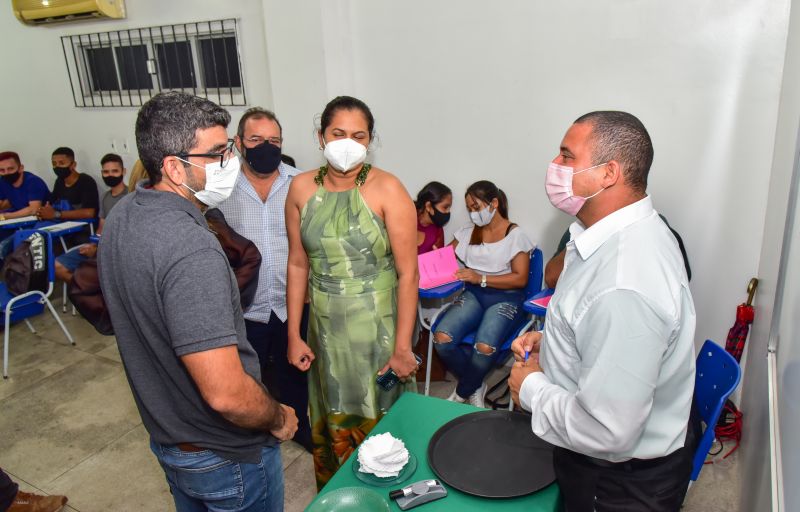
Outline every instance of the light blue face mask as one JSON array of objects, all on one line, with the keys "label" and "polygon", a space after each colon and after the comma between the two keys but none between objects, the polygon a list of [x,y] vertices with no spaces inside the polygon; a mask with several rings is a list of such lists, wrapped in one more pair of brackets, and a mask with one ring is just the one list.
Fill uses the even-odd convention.
[{"label": "light blue face mask", "polygon": [[493,218],[496,213],[497,209],[490,211],[488,204],[485,208],[477,212],[470,212],[470,217],[473,223],[477,226],[481,227],[489,224]]}]

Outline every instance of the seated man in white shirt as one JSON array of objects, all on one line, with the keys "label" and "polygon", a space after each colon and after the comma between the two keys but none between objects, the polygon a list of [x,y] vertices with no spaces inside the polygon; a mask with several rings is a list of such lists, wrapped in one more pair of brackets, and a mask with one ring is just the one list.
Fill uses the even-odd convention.
[{"label": "seated man in white shirt", "polygon": [[554,466],[567,511],[678,511],[684,498],[692,467],[697,425],[689,421],[694,383],[694,352],[695,312],[681,253],[674,237],[655,211],[645,186],[653,155],[651,139],[639,119],[624,112],[593,112],[578,119],[567,131],[558,154],[547,170],[546,191],[553,205],[578,219],[570,226],[571,241],[567,244],[564,269],[549,307],[544,333],[530,333],[516,340],[512,348],[517,359],[509,381],[514,401],[532,414],[532,427],[534,434],[555,445]]}]

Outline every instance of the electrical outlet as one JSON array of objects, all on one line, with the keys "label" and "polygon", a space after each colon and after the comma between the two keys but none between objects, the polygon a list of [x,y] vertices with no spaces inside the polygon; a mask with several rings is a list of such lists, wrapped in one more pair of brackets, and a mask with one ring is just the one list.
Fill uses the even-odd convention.
[{"label": "electrical outlet", "polygon": [[129,148],[129,144],[127,139],[126,139],[122,141],[123,147],[123,152],[127,154],[129,154],[130,153]]},{"label": "electrical outlet", "polygon": [[117,151],[117,143],[116,139],[111,139],[110,144],[112,151],[115,152]]}]

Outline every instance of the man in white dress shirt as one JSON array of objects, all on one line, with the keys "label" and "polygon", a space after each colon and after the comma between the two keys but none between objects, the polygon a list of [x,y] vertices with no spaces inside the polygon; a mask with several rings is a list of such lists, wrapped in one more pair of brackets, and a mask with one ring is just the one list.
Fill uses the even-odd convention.
[{"label": "man in white dress shirt", "polygon": [[645,186],[654,151],[648,132],[637,118],[624,112],[594,112],[581,117],[567,130],[558,155],[548,167],[546,182],[548,197],[556,207],[578,218],[570,227],[571,237],[566,250],[564,269],[549,307],[543,334],[534,332],[516,339],[512,348],[517,359],[509,381],[515,403],[532,413],[532,430],[538,436],[555,445],[554,466],[567,511],[678,511],[685,495],[691,471],[697,424],[689,421],[694,385],[694,357],[695,311],[680,250],[674,237],[655,211]]}]

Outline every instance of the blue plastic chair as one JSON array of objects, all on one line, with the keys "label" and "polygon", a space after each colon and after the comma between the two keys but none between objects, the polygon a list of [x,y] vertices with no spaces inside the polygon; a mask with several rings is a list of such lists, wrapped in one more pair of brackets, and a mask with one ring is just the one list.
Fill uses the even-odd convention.
[{"label": "blue plastic chair", "polygon": [[44,235],[46,240],[48,287],[47,293],[35,290],[13,296],[8,290],[5,283],[0,283],[0,306],[3,310],[4,336],[3,359],[3,378],[7,380],[8,374],[10,331],[11,324],[23,319],[32,333],[36,332],[28,318],[42,313],[46,305],[71,344],[75,346],[75,342],[49,300],[51,294],[54,288],[55,279],[54,260],[52,245],[53,241],[50,233],[40,230],[19,230],[14,235],[13,245],[15,248],[33,233],[38,232]]},{"label": "blue plastic chair", "polygon": [[[541,291],[543,276],[543,269],[544,265],[542,252],[539,248],[535,248],[531,253],[530,260],[528,281],[524,290],[526,299],[527,300]],[[510,354],[511,345],[516,338],[530,328],[531,323],[522,321],[518,326],[517,324],[509,337],[501,346],[497,351],[496,360],[500,365],[506,361]],[[430,331],[432,336],[436,329],[444,314],[451,304],[440,310],[431,323],[431,327]],[[464,337],[461,341],[461,344],[474,345],[475,341],[475,331]],[[426,390],[429,386],[429,376],[426,374]]]},{"label": "blue plastic chair", "polygon": [[[541,250],[537,248],[532,251],[530,258],[529,273],[528,281],[524,290],[526,299],[528,300],[541,291],[543,275],[543,255]],[[524,325],[524,322],[515,328],[512,335],[501,347],[498,351],[501,355],[497,357],[504,360],[502,353],[510,350],[511,344],[524,330],[519,327]],[[432,323],[432,327],[431,332],[434,332],[438,324],[447,308],[443,308],[436,317]],[[475,333],[473,332],[464,337],[461,343],[471,345],[475,343],[474,337]]]},{"label": "blue plastic chair", "polygon": [[[432,332],[432,324],[446,306],[442,308],[433,316],[433,320],[427,320],[424,316],[422,302],[423,299],[433,300],[439,300],[447,298],[462,290],[464,287],[463,281],[456,281],[436,287],[427,289],[419,289],[418,294],[419,299],[417,305],[417,316],[419,325],[430,332]],[[429,396],[430,388],[431,368],[431,364],[426,364],[426,376],[424,386],[424,392],[425,396]],[[427,354],[427,361],[431,361],[433,354],[433,341],[429,336]]]},{"label": "blue plastic chair", "polygon": [[523,307],[525,311],[529,313],[533,316],[540,317],[546,317],[547,308],[534,304],[530,302],[531,300],[544,298],[553,295],[555,291],[555,288],[548,288],[532,296],[529,296],[525,302]]},{"label": "blue plastic chair", "polygon": [[[52,236],[58,238],[62,247],[64,254],[71,249],[67,246],[66,240],[66,236],[83,231],[87,225],[90,230],[90,239],[95,236],[94,225],[98,222],[98,218],[90,218],[86,219],[75,219],[67,221],[49,221],[38,223],[36,227],[50,232]],[[67,283],[64,282],[62,288],[62,312],[66,314],[68,297],[67,290]],[[62,208],[55,208],[63,211],[67,211],[71,209],[71,205],[64,199],[59,202]],[[80,224],[67,228],[55,229],[55,227],[63,224],[67,222]],[[73,305],[72,311],[72,315],[76,316],[76,311]]]},{"label": "blue plastic chair", "polygon": [[696,362],[696,374],[694,398],[695,405],[705,426],[705,430],[701,438],[693,460],[693,469],[690,480],[695,482],[704,464],[715,437],[715,428],[728,397],[737,387],[741,378],[741,368],[734,358],[724,350],[721,346],[710,340],[706,340],[699,353]]}]

